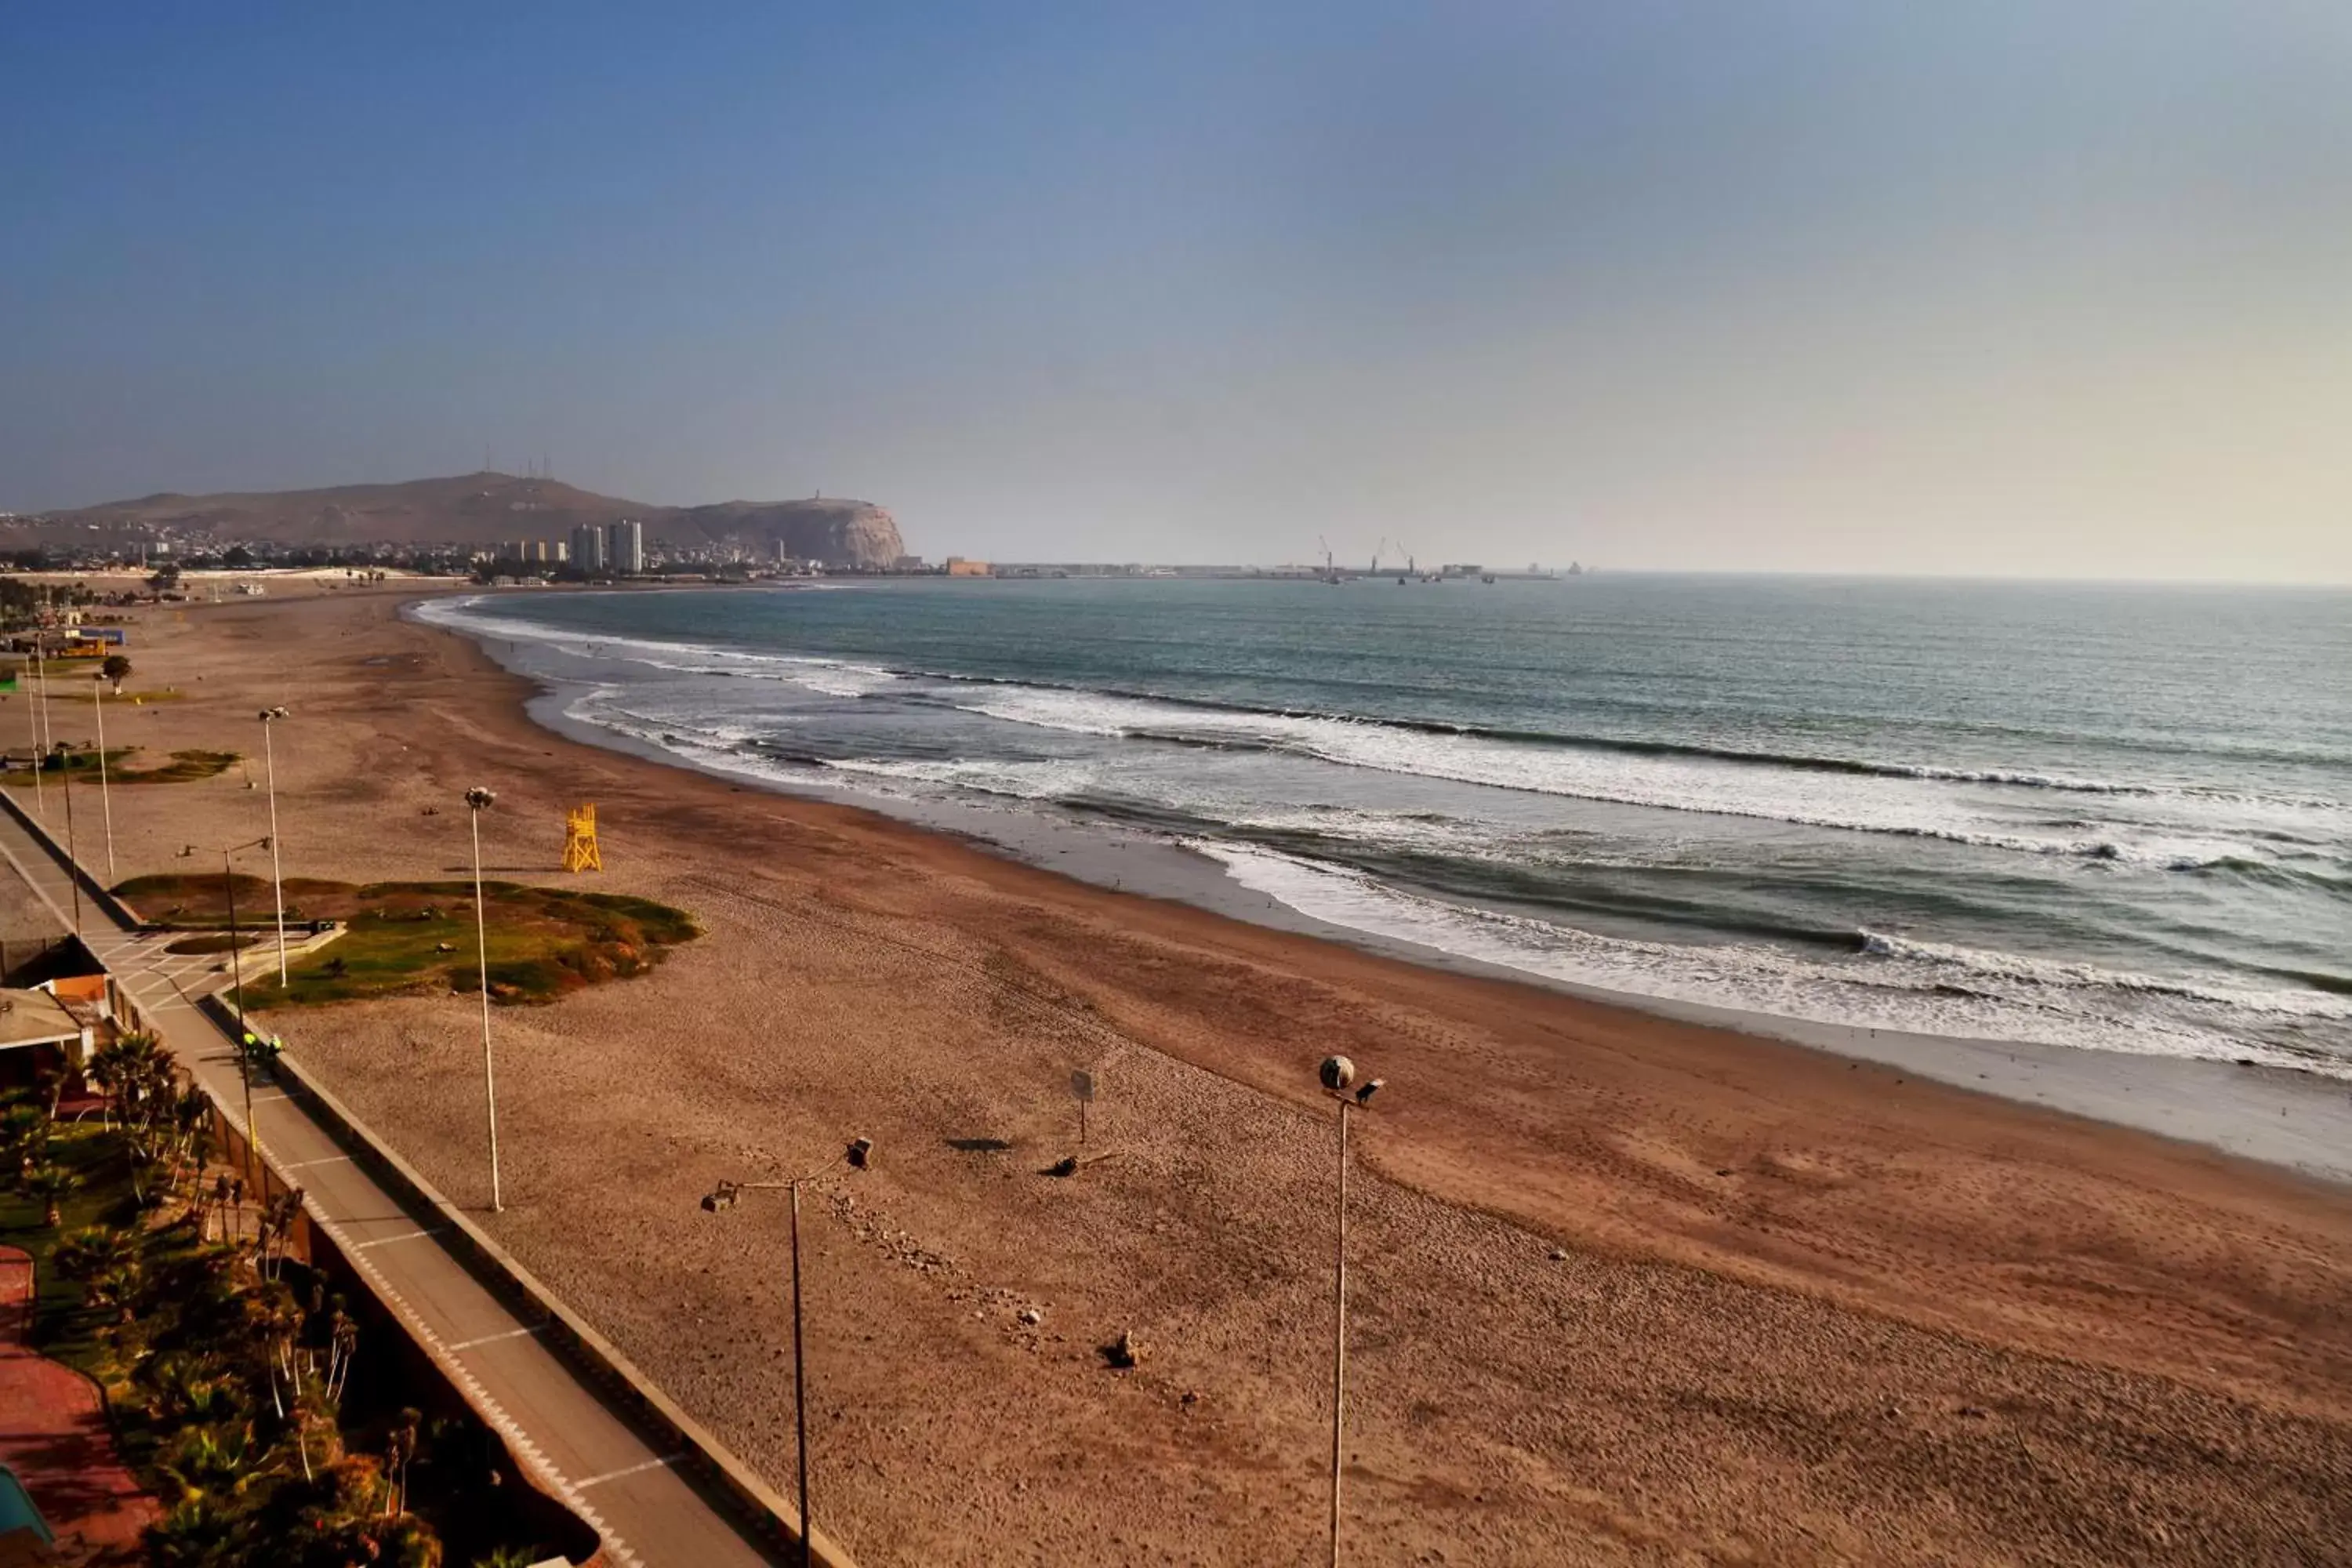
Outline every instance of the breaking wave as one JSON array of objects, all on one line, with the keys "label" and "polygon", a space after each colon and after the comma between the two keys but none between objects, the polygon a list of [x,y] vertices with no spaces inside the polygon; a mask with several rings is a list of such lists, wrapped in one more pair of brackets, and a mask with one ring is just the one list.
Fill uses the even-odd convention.
[{"label": "breaking wave", "polygon": [[1862,932],[1853,960],[1822,961],[1758,942],[1685,944],[1602,936],[1558,923],[1419,896],[1355,871],[1258,847],[1202,839],[1191,846],[1223,864],[1236,881],[1319,921],[1569,984],[1777,1016],[1929,1034],[2229,1061],[2254,1061],[2352,1079],[2352,1061],[2324,1048],[2305,1049],[2259,1032],[2264,1021],[2315,1022],[2352,1018],[2352,998],[2315,993],[2210,987]]}]

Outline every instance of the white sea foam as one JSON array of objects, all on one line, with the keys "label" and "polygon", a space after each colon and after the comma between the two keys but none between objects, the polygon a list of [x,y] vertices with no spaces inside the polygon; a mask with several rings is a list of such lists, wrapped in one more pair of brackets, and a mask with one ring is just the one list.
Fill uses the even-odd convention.
[{"label": "white sea foam", "polygon": [[635,664],[671,673],[706,675],[787,682],[825,695],[857,699],[900,679],[896,672],[877,666],[829,658],[755,652],[713,645],[635,637],[561,631],[482,611],[480,595],[454,600],[428,602],[416,610],[419,617],[476,635],[530,642],[568,657]]},{"label": "white sea foam", "polygon": [[2254,1014],[2326,1020],[2352,1020],[2352,999],[2315,991],[2245,987],[2181,980],[2110,969],[2087,963],[2050,961],[2016,953],[1990,952],[1959,945],[1911,940],[1865,930],[1859,933],[1864,953],[2000,983],[2011,987],[2028,986],[2075,991],[2093,990],[2174,997]]},{"label": "white sea foam", "polygon": [[[2051,773],[1853,761],[1721,757],[1530,742],[1413,729],[1374,721],[1203,708],[1153,699],[982,681],[953,683],[954,707],[1003,721],[1086,736],[1175,739],[1289,752],[1344,766],[1593,801],[1917,837],[2010,852],[2180,871],[2336,861],[2352,836],[2352,807],[2337,801],[2082,778]],[[425,605],[419,615],[481,635],[530,639],[572,657],[629,661],[667,672],[775,680],[839,699],[860,699],[919,678],[855,661],[727,648],[707,644],[553,630],[495,615],[478,595]],[[2091,813],[2059,821],[2008,797],[2010,790],[2076,794]]]},{"label": "white sea foam", "polygon": [[[1859,931],[1852,958],[1820,957],[1751,942],[1714,944],[1635,942],[1420,896],[1321,861],[1243,843],[1199,840],[1193,846],[1224,864],[1237,880],[1321,920],[1545,976],[1607,989],[1836,1024],[2175,1056],[2253,1059],[2352,1078],[2352,1066],[2321,1047],[2292,1049],[2307,1027],[2335,1037],[2352,1017],[2352,999],[2323,993],[2177,979],[1922,941],[1877,931]],[[1223,822],[1242,834],[1314,836],[1432,857],[1523,864],[1538,853],[1521,827],[1435,813],[1318,802],[1275,805],[1249,795],[1249,774],[1170,765],[1166,751],[1115,750],[1066,758],[835,758],[814,768],[761,751],[775,736],[775,715],[751,719],[730,704],[691,714],[644,686],[608,681],[570,705],[570,715],[635,736],[700,766],[799,786],[824,780],[880,796],[932,797],[950,793],[1017,805],[1106,794]],[[1123,734],[1177,712],[1190,740],[1222,731],[1257,743],[1268,731],[1266,718],[1137,702],[1133,708],[1022,704],[1041,694],[986,689],[982,702],[1056,728]],[[1437,743],[1442,764],[1504,743],[1312,720],[1277,721],[1276,737],[1312,742],[1273,748],[1318,756],[1368,737],[1370,746]],[[1808,780],[1850,807],[1855,781],[1869,788],[1921,788],[1916,784],[1833,776]],[[1667,770],[1706,769],[1709,763],[1634,758]],[[2153,835],[2141,840],[2148,855],[2164,852]]]},{"label": "white sea foam", "polygon": [[869,777],[942,786],[1035,801],[1068,799],[1085,792],[1093,784],[1097,770],[1087,763],[1050,760],[1019,762],[1007,760],[898,761],[866,759],[826,760],[822,765],[830,770]]},{"label": "white sea foam", "polygon": [[2352,1017],[2345,1000],[2315,994],[2203,986],[1874,936],[1856,960],[1828,963],[1755,943],[1675,944],[1605,937],[1554,923],[1412,895],[1352,871],[1258,847],[1193,839],[1190,847],[1223,863],[1236,881],[1317,920],[1571,984],[1797,1019],[1951,1036],[2210,1059],[2251,1059],[2352,1079],[2352,1062],[2286,1050],[2241,1031],[2247,1013],[2316,1020]]},{"label": "white sea foam", "polygon": [[2058,833],[1974,792],[1961,777],[1847,773],[1771,767],[1713,759],[1514,742],[1479,735],[1431,732],[1372,721],[1192,708],[1158,700],[1044,689],[989,688],[958,704],[967,710],[1011,722],[1087,735],[1149,737],[1264,747],[1355,767],[1597,801],[1929,838],[2017,852],[2159,866],[2196,865],[2233,858],[2265,862],[2278,858],[2272,843],[2186,823],[2147,822],[2122,816],[2090,820],[2079,830]]}]

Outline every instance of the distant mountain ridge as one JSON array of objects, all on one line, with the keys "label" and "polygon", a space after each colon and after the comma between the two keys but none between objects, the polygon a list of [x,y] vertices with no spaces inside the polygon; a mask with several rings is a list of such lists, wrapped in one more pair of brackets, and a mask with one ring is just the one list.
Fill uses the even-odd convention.
[{"label": "distant mountain ridge", "polygon": [[304,490],[188,495],[172,492],[0,522],[0,535],[15,535],[26,543],[66,544],[94,532],[135,537],[205,533],[226,540],[323,545],[447,543],[486,547],[506,540],[563,539],[576,524],[634,518],[642,521],[649,546],[696,548],[735,545],[770,558],[778,552],[837,566],[886,566],[907,552],[889,512],[865,500],[826,498],[770,502],[737,500],[696,507],[667,507],[600,495],[549,479],[522,478],[488,470],[462,476]]}]

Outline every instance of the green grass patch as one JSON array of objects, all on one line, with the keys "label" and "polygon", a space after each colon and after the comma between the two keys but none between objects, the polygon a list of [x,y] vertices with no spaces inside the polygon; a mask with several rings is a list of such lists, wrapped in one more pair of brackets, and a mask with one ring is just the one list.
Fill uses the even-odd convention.
[{"label": "green grass patch", "polygon": [[[226,929],[228,896],[232,881],[241,924],[249,922],[253,909],[271,909],[271,887],[268,879],[239,872],[231,880],[217,874],[166,874],[138,877],[118,883],[112,890],[147,919],[169,927],[190,929]],[[343,888],[345,884],[321,884],[289,878],[283,885],[290,905],[297,900],[297,889],[305,886]]]},{"label": "green grass patch", "polygon": [[44,1203],[8,1185],[0,1186],[0,1239],[33,1256],[37,1289],[31,1338],[45,1354],[105,1382],[109,1352],[100,1340],[99,1331],[114,1321],[112,1313],[86,1306],[81,1286],[60,1276],[51,1261],[59,1239],[87,1226],[131,1226],[138,1214],[120,1139],[93,1126],[57,1123],[44,1158],[79,1177],[82,1184],[60,1199],[61,1224],[54,1228],[44,1226]]},{"label": "green grass patch", "polygon": [[[272,974],[245,983],[248,1008],[312,1005],[396,994],[475,990],[480,982],[471,882],[349,883],[295,878],[285,883],[289,921],[330,919],[344,923],[346,932],[320,952],[297,960],[283,989]],[[493,1001],[507,1004],[547,1003],[586,985],[646,973],[671,948],[700,934],[688,915],[667,905],[625,895],[493,881],[485,883],[488,984]],[[218,934],[226,926],[228,884],[218,874],[142,877],[122,883],[114,890],[149,918],[176,928]],[[240,923],[257,932],[273,919],[268,881],[240,873],[234,881]]]},{"label": "green grass patch", "polygon": [[[550,1556],[559,1526],[535,1496],[501,1480],[495,1440],[430,1379],[415,1384],[387,1318],[349,1315],[333,1280],[284,1257],[259,1269],[251,1249],[205,1241],[185,1208],[186,1191],[147,1187],[159,1213],[135,1200],[130,1142],[124,1131],[49,1123],[37,1157],[74,1173],[82,1184],[60,1200],[61,1224],[47,1226],[40,1200],[0,1189],[0,1239],[34,1256],[38,1289],[29,1338],[38,1352],[89,1375],[103,1392],[121,1456],[138,1481],[169,1510],[139,1560],[236,1568],[307,1564],[537,1562]],[[106,1278],[115,1299],[93,1306],[56,1265],[61,1248],[109,1244],[126,1267]],[[402,1517],[385,1518],[383,1479],[395,1430],[410,1435],[414,1458],[400,1465]],[[334,1387],[325,1374],[348,1354]]]},{"label": "green grass patch", "polygon": [[[191,782],[218,775],[240,760],[238,752],[188,750],[173,752],[169,762],[152,768],[131,767],[128,760],[140,747],[110,748],[104,752],[108,784],[121,785]],[[95,784],[99,774],[99,752],[91,749],[46,756],[42,761],[43,782],[54,782],[66,775]],[[0,781],[22,788],[34,787],[33,770],[13,768],[0,777]]]},{"label": "green grass patch", "polygon": [[199,750],[173,751],[168,763],[155,769],[126,771],[113,782],[138,784],[165,784],[194,781],[219,775],[241,760],[238,752]]},{"label": "green grass patch", "polygon": [[[92,749],[41,755],[39,770],[46,783],[55,784],[62,774],[71,774],[77,781],[98,782],[99,752]],[[136,747],[108,748],[104,754],[109,782],[122,778],[130,756]],[[4,776],[7,783],[30,786],[34,769],[12,766]]]}]

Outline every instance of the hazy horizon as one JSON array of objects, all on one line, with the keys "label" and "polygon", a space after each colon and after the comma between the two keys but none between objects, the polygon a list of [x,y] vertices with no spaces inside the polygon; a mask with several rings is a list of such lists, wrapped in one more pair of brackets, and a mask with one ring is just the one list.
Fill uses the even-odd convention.
[{"label": "hazy horizon", "polygon": [[0,268],[12,350],[0,392],[0,509],[38,511],[150,494],[314,488],[551,464],[562,481],[653,503],[856,495],[892,510],[915,551],[1014,560],[1254,562],[1364,561],[1383,536],[1419,558],[1652,571],[2352,583],[2352,12],[2315,4],[1986,5],[1947,15],[1778,0],[1755,5],[1421,8],[1391,5],[803,15],[744,4],[698,14],[690,28],[606,8],[422,5],[383,14],[268,5],[199,14],[9,13],[11,240]]}]

